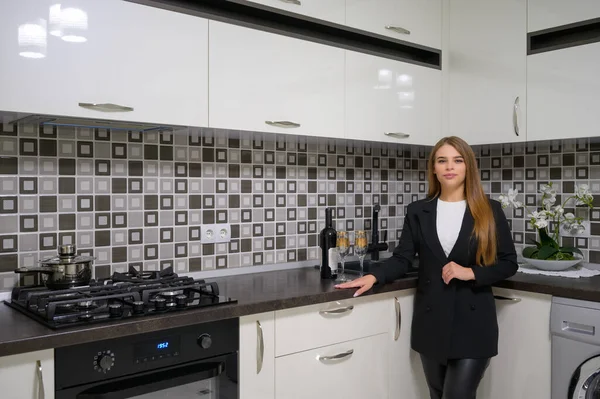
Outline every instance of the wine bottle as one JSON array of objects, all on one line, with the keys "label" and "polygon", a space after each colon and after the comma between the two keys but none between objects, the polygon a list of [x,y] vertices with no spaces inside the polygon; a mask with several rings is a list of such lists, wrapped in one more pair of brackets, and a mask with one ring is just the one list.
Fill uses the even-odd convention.
[{"label": "wine bottle", "polygon": [[322,251],[320,273],[322,279],[328,279],[335,278],[337,267],[337,263],[335,255],[336,245],[336,231],[333,227],[332,208],[326,208],[325,212],[326,214],[326,219],[325,228],[320,231],[320,247]]}]

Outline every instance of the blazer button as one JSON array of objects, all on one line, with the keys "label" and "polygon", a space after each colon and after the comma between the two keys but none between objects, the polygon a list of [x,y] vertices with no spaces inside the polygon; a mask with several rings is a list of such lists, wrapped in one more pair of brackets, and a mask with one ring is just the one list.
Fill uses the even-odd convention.
[{"label": "blazer button", "polygon": [[471,305],[471,310],[475,310],[476,309],[475,305]]},{"label": "blazer button", "polygon": [[426,284],[430,284],[430,280],[428,278],[426,281]]},{"label": "blazer button", "polygon": [[431,307],[429,306],[427,306],[426,309],[427,312],[431,311]]}]

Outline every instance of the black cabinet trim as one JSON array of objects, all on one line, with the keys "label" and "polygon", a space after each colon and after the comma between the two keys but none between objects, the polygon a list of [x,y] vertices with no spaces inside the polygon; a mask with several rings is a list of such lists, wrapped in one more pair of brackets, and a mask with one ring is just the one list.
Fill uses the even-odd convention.
[{"label": "black cabinet trim", "polygon": [[341,48],[441,70],[441,50],[390,38],[385,36],[306,16],[296,14],[270,7],[241,0],[125,0],[130,2],[146,5],[246,27],[252,28]]},{"label": "black cabinet trim", "polygon": [[527,54],[531,55],[556,50],[593,43],[600,42],[600,18],[597,18],[566,25],[528,33],[527,41]]}]

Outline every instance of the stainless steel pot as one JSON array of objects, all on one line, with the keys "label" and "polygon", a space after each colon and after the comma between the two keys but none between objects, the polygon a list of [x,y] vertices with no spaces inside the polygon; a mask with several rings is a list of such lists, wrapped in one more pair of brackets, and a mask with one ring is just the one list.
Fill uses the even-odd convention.
[{"label": "stainless steel pot", "polygon": [[41,279],[46,287],[52,289],[62,289],[88,285],[92,277],[92,265],[95,258],[90,256],[76,256],[76,248],[74,245],[58,246],[58,256],[41,260],[41,267],[31,268],[20,268],[14,271],[17,273],[37,273],[41,275]]}]

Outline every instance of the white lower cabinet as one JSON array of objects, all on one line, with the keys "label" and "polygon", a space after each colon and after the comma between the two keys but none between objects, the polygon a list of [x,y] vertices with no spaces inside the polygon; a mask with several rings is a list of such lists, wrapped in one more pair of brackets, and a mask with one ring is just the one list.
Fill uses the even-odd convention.
[{"label": "white lower cabinet", "polygon": [[497,288],[493,288],[496,301],[499,329],[499,354],[492,359],[478,390],[478,398],[487,399],[543,399],[550,398],[551,382],[551,339],[549,325],[550,321],[551,295]]},{"label": "white lower cabinet", "polygon": [[387,294],[388,313],[395,316],[390,317],[388,340],[389,364],[388,370],[389,388],[389,399],[420,399],[429,397],[429,393],[420,359],[419,354],[410,348],[411,327],[415,289],[408,289]]},{"label": "white lower cabinet", "polygon": [[52,349],[32,352],[9,356],[0,357],[0,386],[2,390],[0,397],[10,399],[54,399],[54,351]]},{"label": "white lower cabinet", "polygon": [[274,365],[275,361],[274,318],[274,312],[267,312],[265,313],[246,316],[240,318],[239,375],[240,399],[275,399]]},{"label": "white lower cabinet", "polygon": [[335,398],[353,399],[374,398],[387,398],[387,383],[388,376],[386,371],[388,335],[385,333],[280,357],[275,360],[276,386],[276,399]]}]

